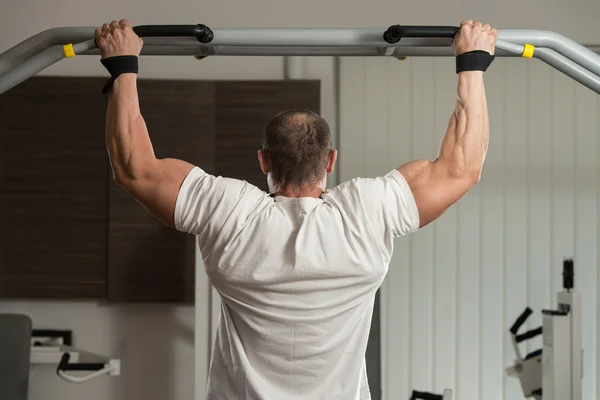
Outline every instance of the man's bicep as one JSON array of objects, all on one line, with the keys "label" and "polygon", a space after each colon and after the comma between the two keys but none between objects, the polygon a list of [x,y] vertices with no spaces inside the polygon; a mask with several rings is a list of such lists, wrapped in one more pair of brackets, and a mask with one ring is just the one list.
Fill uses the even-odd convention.
[{"label": "man's bicep", "polygon": [[419,215],[420,227],[423,227],[441,216],[449,207],[455,203],[469,191],[473,184],[470,180],[464,177],[454,177],[446,171],[441,164],[424,160],[418,160],[406,164],[398,168],[398,170],[406,180],[413,194]]}]

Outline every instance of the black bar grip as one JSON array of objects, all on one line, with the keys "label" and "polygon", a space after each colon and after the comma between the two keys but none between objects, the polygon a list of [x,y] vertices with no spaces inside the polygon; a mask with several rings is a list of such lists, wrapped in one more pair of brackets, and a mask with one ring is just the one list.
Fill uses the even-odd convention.
[{"label": "black bar grip", "polygon": [[196,37],[201,43],[210,43],[214,38],[214,33],[210,28],[201,24],[196,25],[143,25],[134,27],[133,29],[136,34],[141,37]]},{"label": "black bar grip", "polygon": [[521,326],[522,326],[533,312],[532,311],[528,306],[525,310],[518,318],[515,322],[510,329],[510,332],[514,335],[516,335]]},{"label": "black bar grip", "polygon": [[574,287],[574,264],[572,259],[566,259],[563,263],[563,288],[567,290],[568,291]]},{"label": "black bar grip", "polygon": [[64,353],[59,364],[57,368],[57,373],[60,371],[98,371],[106,367],[103,363],[83,363],[69,364],[70,357],[70,353]]},{"label": "black bar grip", "polygon": [[543,329],[544,328],[540,327],[539,328],[532,330],[529,331],[523,334],[519,335],[516,336],[516,342],[519,343],[526,340],[530,339],[543,333]]},{"label": "black bar grip", "polygon": [[542,314],[544,315],[553,316],[567,316],[569,313],[567,311],[555,310],[542,310]]},{"label": "black bar grip", "polygon": [[443,400],[443,395],[439,395],[425,392],[413,391],[410,400]]},{"label": "black bar grip", "polygon": [[386,30],[383,35],[384,40],[388,43],[396,43],[402,39],[400,38],[453,38],[459,30],[459,27],[447,26],[409,26],[393,25]]}]

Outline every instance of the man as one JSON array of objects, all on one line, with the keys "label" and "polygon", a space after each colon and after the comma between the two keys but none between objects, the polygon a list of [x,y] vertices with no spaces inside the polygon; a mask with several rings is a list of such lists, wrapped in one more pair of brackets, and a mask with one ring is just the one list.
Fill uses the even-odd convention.
[{"label": "man", "polygon": [[[106,123],[107,145],[115,180],[159,220],[176,229],[196,235],[210,280],[223,300],[215,347],[211,359],[207,399],[249,400],[328,399],[370,399],[364,359],[375,294],[384,279],[392,255],[394,238],[413,232],[436,219],[478,182],[488,145],[488,114],[482,73],[493,58],[497,32],[488,25],[465,20],[452,43],[457,56],[458,98],[436,161],[412,161],[377,179],[354,179],[326,191],[326,176],[333,171],[337,153],[331,147],[331,136],[326,121],[310,111],[287,111],[276,116],[266,127],[258,157],[261,170],[266,174],[271,195],[241,180],[213,176],[182,160],[156,158],[138,103],[135,72],[138,68],[112,67],[114,83],[110,86]],[[135,35],[129,21],[107,23],[95,33],[105,65],[140,55],[142,40]]]}]

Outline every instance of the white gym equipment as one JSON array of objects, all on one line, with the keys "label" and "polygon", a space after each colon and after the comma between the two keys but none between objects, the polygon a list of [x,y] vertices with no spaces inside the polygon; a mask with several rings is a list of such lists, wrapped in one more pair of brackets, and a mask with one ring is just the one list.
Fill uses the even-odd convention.
[{"label": "white gym equipment", "polygon": [[[542,327],[520,334],[516,333],[532,313],[531,309],[527,308],[510,329],[513,344],[517,358],[514,365],[507,369],[507,374],[519,379],[524,397],[539,400],[582,400],[583,355],[582,340],[581,297],[579,293],[573,291],[574,283],[574,271],[573,260],[567,258],[563,265],[563,291],[557,293],[557,310],[542,310],[543,318]],[[542,334],[544,347],[523,357],[519,347],[519,343]]]},{"label": "white gym equipment", "polygon": [[56,334],[51,331],[34,331],[31,338],[31,365],[57,365],[56,371],[58,376],[71,383],[83,383],[103,375],[114,376],[120,375],[120,360],[103,356],[75,348],[66,344],[64,335]]}]

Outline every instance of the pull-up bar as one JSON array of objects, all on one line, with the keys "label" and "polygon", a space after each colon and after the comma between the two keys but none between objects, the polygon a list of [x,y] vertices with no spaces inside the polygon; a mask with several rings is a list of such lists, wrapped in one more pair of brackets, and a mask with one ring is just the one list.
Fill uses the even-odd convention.
[{"label": "pull-up bar", "polygon": [[[204,25],[147,25],[134,27],[134,31],[145,40],[141,55],[181,56],[187,55],[199,58],[210,56],[382,56],[398,58],[413,56],[427,56],[436,57],[453,56],[451,42],[459,28],[448,26],[392,26],[386,29],[358,28],[354,29],[304,28],[273,28],[211,29]],[[509,30],[501,29],[498,36],[496,56],[537,58],[596,92],[600,94],[600,56],[593,50],[554,32],[537,30]],[[52,28],[33,36],[0,55],[0,94],[59,61],[77,55],[98,55],[99,51],[93,38],[95,29],[87,27]]]}]

